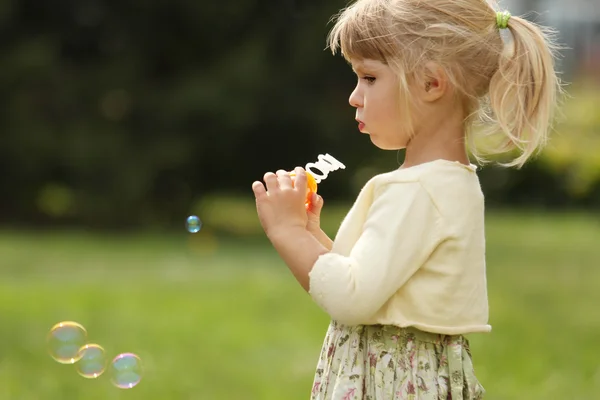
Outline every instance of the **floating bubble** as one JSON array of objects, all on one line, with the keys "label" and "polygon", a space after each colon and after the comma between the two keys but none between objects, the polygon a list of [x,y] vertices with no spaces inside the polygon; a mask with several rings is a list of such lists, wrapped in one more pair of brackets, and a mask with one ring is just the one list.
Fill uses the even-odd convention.
[{"label": "floating bubble", "polygon": [[87,332],[85,328],[78,323],[70,321],[65,321],[56,324],[51,329],[47,338],[48,346],[48,350],[52,358],[56,361],[62,364],[73,364],[79,360],[81,356],[79,352],[80,348],[85,345],[87,338]]},{"label": "floating bubble", "polygon": [[132,353],[123,353],[118,355],[112,360],[111,367],[111,382],[117,387],[123,389],[129,389],[134,387],[142,380],[142,368],[141,359],[136,355]]},{"label": "floating bubble", "polygon": [[87,344],[79,349],[79,360],[76,365],[77,371],[82,377],[93,379],[98,377],[104,373],[107,363],[105,351],[99,344]]},{"label": "floating bubble", "polygon": [[196,233],[200,231],[202,226],[202,222],[201,221],[197,216],[193,215],[187,218],[186,225],[187,230],[191,233]]}]

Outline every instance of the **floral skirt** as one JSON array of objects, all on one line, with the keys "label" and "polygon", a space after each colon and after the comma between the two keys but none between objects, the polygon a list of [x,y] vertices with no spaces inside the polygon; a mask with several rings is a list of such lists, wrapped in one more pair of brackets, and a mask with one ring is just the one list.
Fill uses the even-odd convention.
[{"label": "floral skirt", "polygon": [[475,376],[468,341],[463,335],[452,336],[429,333],[412,328],[401,328],[393,326],[373,325],[346,326],[332,321],[327,332],[318,363],[310,400],[398,400],[402,399],[419,400],[473,400],[482,399],[485,391]]}]

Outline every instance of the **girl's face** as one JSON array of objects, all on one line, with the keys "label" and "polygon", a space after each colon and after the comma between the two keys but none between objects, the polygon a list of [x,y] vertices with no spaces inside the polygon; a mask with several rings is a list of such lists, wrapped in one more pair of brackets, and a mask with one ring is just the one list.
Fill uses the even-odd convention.
[{"label": "girl's face", "polygon": [[386,150],[393,150],[405,148],[409,140],[407,133],[400,114],[399,83],[397,76],[391,68],[379,61],[371,60],[362,60],[358,62],[352,62],[352,67],[358,78],[358,84],[350,96],[349,101],[350,105],[356,108],[356,118],[359,123],[359,130],[363,133],[370,135],[371,140],[378,148]]}]

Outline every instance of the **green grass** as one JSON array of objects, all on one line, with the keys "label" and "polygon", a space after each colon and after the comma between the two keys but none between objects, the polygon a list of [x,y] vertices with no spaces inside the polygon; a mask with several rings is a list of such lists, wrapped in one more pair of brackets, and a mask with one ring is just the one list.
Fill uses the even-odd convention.
[{"label": "green grass", "polygon": [[[196,235],[158,235],[102,236],[81,232],[2,232],[0,241],[0,400],[78,399],[169,399],[298,400],[308,398],[315,366],[329,318],[304,293],[264,238],[220,238],[206,230]],[[599,336],[600,328],[600,224],[593,216],[495,213],[488,220],[488,271],[492,334],[470,336],[477,374],[489,393],[486,399],[591,399],[600,396]],[[73,365],[59,365],[48,356],[45,341],[48,330],[56,321],[75,320],[87,327],[90,341],[103,345],[110,357],[122,352],[135,352],[144,360],[145,374],[140,385],[128,391],[112,387],[106,375],[90,381],[77,375]],[[333,233],[343,212],[332,210],[326,229]]]}]

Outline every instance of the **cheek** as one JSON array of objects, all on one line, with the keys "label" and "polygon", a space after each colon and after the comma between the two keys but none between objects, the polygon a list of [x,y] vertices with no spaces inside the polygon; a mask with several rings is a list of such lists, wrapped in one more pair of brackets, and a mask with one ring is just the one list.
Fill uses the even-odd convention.
[{"label": "cheek", "polygon": [[378,111],[380,114],[381,118],[385,120],[387,124],[396,128],[398,127],[398,123],[402,120],[402,114],[398,103],[392,100],[388,100],[382,103]]},{"label": "cheek", "polygon": [[386,129],[389,133],[390,137],[393,137],[394,145],[401,147],[405,145],[410,135],[410,119],[407,112],[403,110],[401,106],[396,102],[390,102],[385,108],[386,116],[385,122]]}]

